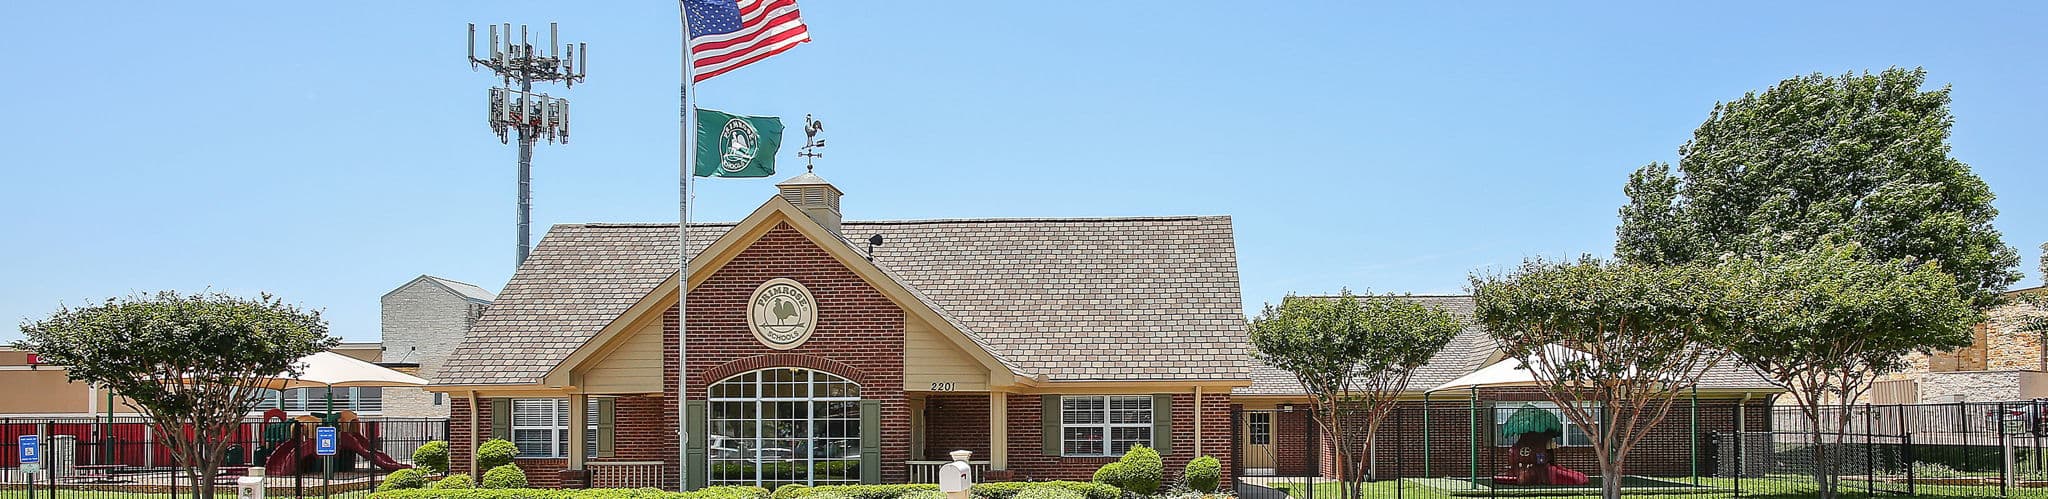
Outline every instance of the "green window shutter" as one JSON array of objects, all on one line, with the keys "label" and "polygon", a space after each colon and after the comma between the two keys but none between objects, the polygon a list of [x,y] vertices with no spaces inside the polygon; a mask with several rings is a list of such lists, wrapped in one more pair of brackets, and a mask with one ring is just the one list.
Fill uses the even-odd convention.
[{"label": "green window shutter", "polygon": [[879,400],[862,400],[860,406],[861,438],[861,480],[863,484],[881,484],[881,439],[880,430],[881,420]]},{"label": "green window shutter", "polygon": [[687,490],[701,490],[707,482],[708,468],[706,454],[708,438],[706,412],[706,402],[701,400],[686,401],[686,423],[685,430],[688,435],[687,459],[685,465],[688,478]]},{"label": "green window shutter", "polygon": [[491,438],[510,440],[511,412],[511,399],[498,398],[490,399],[491,407]]},{"label": "green window shutter", "polygon": [[616,399],[608,398],[601,398],[596,400],[598,405],[597,428],[597,440],[596,444],[597,457],[606,458],[614,457],[615,405]]},{"label": "green window shutter", "polygon": [[1045,456],[1060,456],[1062,452],[1061,431],[1061,396],[1049,394],[1041,396],[1042,450]]},{"label": "green window shutter", "polygon": [[1174,434],[1172,425],[1173,405],[1173,394],[1154,394],[1153,399],[1153,412],[1154,426],[1152,435],[1153,447],[1160,455],[1165,456],[1171,453]]}]

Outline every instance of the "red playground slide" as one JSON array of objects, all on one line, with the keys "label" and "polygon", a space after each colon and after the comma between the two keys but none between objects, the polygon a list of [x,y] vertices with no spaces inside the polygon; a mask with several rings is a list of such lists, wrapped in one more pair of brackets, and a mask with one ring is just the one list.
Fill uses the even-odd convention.
[{"label": "red playground slide", "polygon": [[370,450],[367,439],[357,432],[339,433],[337,442],[341,450],[353,453],[368,460],[375,466],[385,471],[391,471],[414,468],[413,466],[399,463],[383,452]]},{"label": "red playground slide", "polygon": [[298,460],[298,440],[288,440],[278,444],[271,452],[266,459],[265,468],[266,475],[273,476],[284,476],[296,474]]},{"label": "red playground slide", "polygon": [[[301,450],[311,450],[299,440],[288,440],[279,444],[267,458],[265,466],[266,474],[273,476],[284,476],[298,473],[301,460],[317,457],[307,453],[302,455]],[[337,434],[339,449],[356,455],[368,460],[375,466],[385,471],[392,471],[411,468],[414,466],[399,463],[386,454],[369,449],[366,438],[359,434],[350,432]],[[308,467],[317,471],[318,464]]]}]

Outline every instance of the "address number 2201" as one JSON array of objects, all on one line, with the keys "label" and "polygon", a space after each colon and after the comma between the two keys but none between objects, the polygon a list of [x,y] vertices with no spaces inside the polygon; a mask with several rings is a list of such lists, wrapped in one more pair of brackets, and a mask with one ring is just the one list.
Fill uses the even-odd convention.
[{"label": "address number 2201", "polygon": [[956,390],[956,383],[952,382],[932,382],[930,385],[930,391],[934,391],[947,392]]}]

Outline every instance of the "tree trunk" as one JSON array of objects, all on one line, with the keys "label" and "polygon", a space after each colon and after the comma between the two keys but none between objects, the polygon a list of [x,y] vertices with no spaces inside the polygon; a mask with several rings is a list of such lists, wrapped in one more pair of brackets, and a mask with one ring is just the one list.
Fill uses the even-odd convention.
[{"label": "tree trunk", "polygon": [[1606,499],[1621,499],[1622,479],[1622,465],[1610,456],[1601,463],[1601,498]]}]

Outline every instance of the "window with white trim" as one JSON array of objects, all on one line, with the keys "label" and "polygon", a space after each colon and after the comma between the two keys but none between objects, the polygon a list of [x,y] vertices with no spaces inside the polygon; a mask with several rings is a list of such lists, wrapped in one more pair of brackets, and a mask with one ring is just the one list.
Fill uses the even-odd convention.
[{"label": "window with white trim", "polygon": [[[1591,447],[1592,440],[1585,430],[1566,416],[1558,404],[1546,401],[1505,403],[1495,408],[1494,429],[1497,447],[1511,447],[1520,435],[1506,435],[1506,424],[1515,412],[1527,405],[1553,413],[1565,429],[1562,434],[1554,441],[1558,446],[1581,447]],[[1588,402],[1584,406],[1593,409],[1589,412],[1595,417],[1601,417],[1597,402]]]},{"label": "window with white trim", "polygon": [[1107,395],[1103,396],[1061,396],[1061,455],[1066,456],[1084,457],[1099,456],[1120,456],[1136,445],[1152,446],[1153,416],[1153,397],[1149,395]]},{"label": "window with white trim", "polygon": [[[512,442],[519,448],[518,458],[562,458],[567,456],[569,445],[569,403],[567,399],[516,399],[511,402],[512,414],[510,418]],[[596,399],[590,399],[586,407],[586,427],[584,432],[586,457],[596,457],[596,437],[598,413]]]},{"label": "window with white trim", "polygon": [[771,368],[736,375],[708,386],[706,447],[708,484],[757,486],[772,489],[784,484],[819,485],[860,484],[863,453],[860,386],[845,378],[827,372],[798,368]]}]

